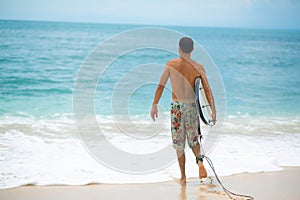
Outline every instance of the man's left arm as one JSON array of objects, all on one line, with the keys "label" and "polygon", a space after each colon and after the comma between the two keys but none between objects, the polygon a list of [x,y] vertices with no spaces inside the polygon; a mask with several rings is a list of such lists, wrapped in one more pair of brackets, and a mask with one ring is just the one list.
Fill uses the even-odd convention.
[{"label": "man's left arm", "polygon": [[155,121],[155,117],[156,119],[158,116],[158,114],[157,105],[161,97],[165,86],[170,75],[169,72],[168,66],[166,66],[161,76],[159,84],[157,87],[155,94],[154,99],[152,106],[151,112],[150,114],[153,121]]}]

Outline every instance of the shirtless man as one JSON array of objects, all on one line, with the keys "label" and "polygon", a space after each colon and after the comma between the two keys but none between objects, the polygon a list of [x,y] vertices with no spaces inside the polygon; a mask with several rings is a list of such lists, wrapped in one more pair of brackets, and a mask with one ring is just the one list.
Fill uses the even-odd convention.
[{"label": "shirtless man", "polygon": [[180,39],[178,51],[179,51],[180,57],[169,61],[166,66],[161,76],[159,84],[156,90],[154,99],[150,115],[153,120],[158,117],[158,112],[157,105],[163,92],[165,84],[167,83],[168,78],[170,78],[172,89],[171,118],[171,128],[173,145],[176,150],[178,160],[181,173],[180,183],[186,183],[185,166],[185,155],[184,151],[186,140],[188,141],[189,146],[192,150],[196,158],[199,169],[199,179],[207,177],[207,173],[203,164],[203,160],[201,156],[198,131],[198,118],[194,95],[194,85],[196,78],[200,77],[207,97],[212,110],[212,117],[214,121],[216,118],[216,111],[213,97],[206,75],[204,67],[195,61],[191,59],[191,53],[193,50],[193,39],[186,37]]}]

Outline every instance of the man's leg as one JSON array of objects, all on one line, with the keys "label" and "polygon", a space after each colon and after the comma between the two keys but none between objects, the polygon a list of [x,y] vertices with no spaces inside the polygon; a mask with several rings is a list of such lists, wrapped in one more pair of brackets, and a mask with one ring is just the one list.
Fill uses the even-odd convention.
[{"label": "man's leg", "polygon": [[184,150],[176,150],[178,160],[179,166],[180,167],[181,177],[180,182],[184,184],[186,183],[185,167],[185,155]]},{"label": "man's leg", "polygon": [[186,137],[184,132],[183,127],[181,123],[182,122],[181,115],[182,115],[181,110],[180,104],[176,102],[173,102],[171,105],[171,129],[172,135],[173,147],[176,149],[177,157],[180,169],[181,175],[180,183],[184,184],[186,183],[185,166],[185,156],[184,151],[186,139],[184,138]]},{"label": "man's leg", "polygon": [[[205,178],[207,177],[207,173],[205,168],[202,162],[200,161],[198,161],[199,173],[199,178],[202,179],[200,178]],[[201,154],[200,151],[200,145],[199,143],[195,145],[192,149],[193,152],[196,158],[198,156]]]},{"label": "man's leg", "polygon": [[[192,150],[196,158],[197,157],[201,155],[199,140],[198,129],[199,125],[198,112],[196,106],[196,104],[192,104],[187,107],[186,112],[187,115],[185,125],[187,132],[187,138],[189,146]],[[207,177],[207,173],[205,168],[202,162],[200,161],[198,161],[199,173],[199,178],[205,178]]]}]

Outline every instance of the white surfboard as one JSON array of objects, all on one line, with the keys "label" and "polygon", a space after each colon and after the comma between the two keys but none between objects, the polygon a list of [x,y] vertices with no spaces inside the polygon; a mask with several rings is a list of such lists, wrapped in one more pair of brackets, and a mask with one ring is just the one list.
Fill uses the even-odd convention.
[{"label": "white surfboard", "polygon": [[198,115],[199,115],[204,124],[211,126],[215,125],[215,121],[212,118],[212,110],[206,96],[205,91],[200,78],[197,78],[195,81],[195,99],[197,106],[198,111]]}]

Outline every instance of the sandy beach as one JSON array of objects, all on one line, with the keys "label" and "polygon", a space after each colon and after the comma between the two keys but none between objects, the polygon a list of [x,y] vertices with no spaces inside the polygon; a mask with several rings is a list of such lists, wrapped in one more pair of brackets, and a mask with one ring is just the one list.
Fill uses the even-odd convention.
[{"label": "sandy beach", "polygon": [[[201,183],[195,178],[190,178],[185,186],[181,185],[174,181],[160,183],[142,184],[92,184],[84,186],[24,186],[16,188],[0,190],[0,200],[45,200],[60,199],[69,200],[90,199],[126,199],[130,200],[141,199],[151,199],[206,200],[216,200],[229,199],[213,178],[213,183],[207,180]],[[251,195],[257,200],[296,200],[300,199],[300,192],[298,188],[300,184],[300,167],[284,167],[282,171],[253,173],[246,173],[223,177],[221,179],[227,188],[236,193],[241,193]],[[239,200],[244,198],[235,198]]]}]

